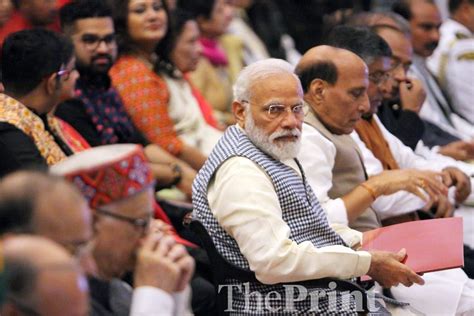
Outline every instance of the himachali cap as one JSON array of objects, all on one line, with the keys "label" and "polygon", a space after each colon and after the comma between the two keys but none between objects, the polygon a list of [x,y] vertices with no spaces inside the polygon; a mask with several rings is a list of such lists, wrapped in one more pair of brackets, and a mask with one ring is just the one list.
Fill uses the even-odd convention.
[{"label": "himachali cap", "polygon": [[82,193],[88,201],[91,208],[94,208],[129,197],[142,191],[145,189],[154,185],[154,179],[146,161],[142,147],[138,145],[130,144],[119,144],[113,145],[100,146],[80,152],[55,165],[51,166],[50,171],[54,174],[61,175],[74,184]]}]

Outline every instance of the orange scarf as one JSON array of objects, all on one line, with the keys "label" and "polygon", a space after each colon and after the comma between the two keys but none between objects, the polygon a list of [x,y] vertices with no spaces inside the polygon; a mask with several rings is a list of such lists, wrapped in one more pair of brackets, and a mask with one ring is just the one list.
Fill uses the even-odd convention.
[{"label": "orange scarf", "polygon": [[393,156],[389,146],[384,137],[375,119],[372,117],[370,120],[362,119],[357,123],[355,129],[361,139],[378,160],[382,163],[384,170],[392,170],[399,169],[398,163],[396,161]]},{"label": "orange scarf", "polygon": [[16,100],[4,94],[0,94],[0,122],[4,122],[13,125],[33,140],[34,143],[42,156],[48,165],[56,164],[67,157],[55,141],[53,136],[46,130],[43,122],[40,117],[39,117],[25,106]]}]

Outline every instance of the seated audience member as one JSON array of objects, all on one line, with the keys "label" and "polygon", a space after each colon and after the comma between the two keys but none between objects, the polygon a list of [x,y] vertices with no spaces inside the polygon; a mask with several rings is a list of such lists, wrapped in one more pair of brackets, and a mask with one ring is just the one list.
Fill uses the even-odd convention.
[{"label": "seated audience member", "polygon": [[151,163],[151,167],[160,187],[176,185],[179,189],[190,196],[192,182],[196,173],[189,165],[169,154],[156,144],[151,144],[136,128],[126,112],[120,96],[111,84],[108,72],[116,59],[117,49],[111,10],[102,0],[78,0],[64,6],[60,12],[63,31],[72,40],[76,57],[76,67],[80,74],[76,84],[76,97],[60,104],[54,113],[73,126],[86,140],[92,146],[121,143],[136,143],[144,146],[147,158]]},{"label": "seated audience member", "polygon": [[12,13],[13,7],[12,1],[10,0],[0,0],[0,28],[2,28],[8,20],[9,20]]},{"label": "seated audience member", "polygon": [[472,75],[474,72],[474,0],[450,0],[449,4],[450,18],[443,22],[440,28],[440,40],[438,45],[434,52],[427,60],[427,66],[437,78],[442,88],[446,91],[455,112],[474,125],[474,112],[473,108],[474,90],[472,86]]},{"label": "seated audience member", "polygon": [[228,28],[228,33],[236,35],[242,40],[243,48],[243,63],[247,65],[260,60],[271,57],[263,42],[254,31],[250,25],[249,18],[246,11],[248,9],[253,5],[254,1],[242,0],[234,0],[230,2],[235,6],[235,12],[231,22]]},{"label": "seated audience member", "polygon": [[466,160],[474,158],[474,143],[468,139],[464,140],[454,134],[443,130],[440,126],[420,117],[419,113],[425,101],[426,94],[421,81],[407,76],[407,69],[411,65],[413,57],[409,23],[400,16],[394,13],[376,14],[380,17],[368,24],[373,26],[375,31],[384,37],[393,50],[392,74],[394,87],[385,93],[383,103],[378,111],[378,115],[385,127],[406,145],[418,152],[424,151],[425,146],[431,147],[431,151],[459,160]]},{"label": "seated audience member", "polygon": [[[416,197],[401,193],[396,197],[406,203],[383,197],[360,217],[355,220],[352,213],[365,205],[361,204],[369,198],[369,204],[376,199],[379,190],[369,182],[364,183],[366,171],[363,164],[364,159],[357,144],[348,136],[354,129],[362,114],[380,103],[382,93],[379,88],[385,83],[382,79],[389,68],[389,60],[390,50],[380,37],[371,38],[363,31],[351,29],[347,31],[335,29],[336,32],[331,42],[358,49],[368,63],[368,68],[360,57],[346,50],[325,46],[318,47],[306,52],[296,70],[302,81],[305,93],[305,100],[310,106],[311,110],[305,117],[302,146],[305,150],[300,156],[303,167],[308,173],[308,180],[314,191],[321,195],[330,219],[336,223],[348,223],[357,229],[377,228],[381,226],[378,217],[385,216],[385,218],[415,210],[422,205]],[[429,314],[439,311],[450,313],[472,311],[470,294],[472,290],[472,283],[461,269],[424,274],[425,286],[410,288],[398,286],[391,289],[397,299],[407,302],[418,311]],[[418,186],[438,194],[438,198],[446,191],[433,184],[428,185],[428,181],[435,182],[434,173],[424,173],[425,177],[419,177],[423,173],[413,170],[411,175],[418,178]],[[436,297],[435,303],[425,304],[431,297]],[[340,212],[346,208],[348,220]],[[344,203],[344,207],[336,207],[330,203],[337,204]],[[321,170],[321,165],[328,165],[327,171]],[[323,181],[318,177],[325,177]],[[373,83],[378,80],[378,84]]]},{"label": "seated audience member", "polygon": [[[186,144],[176,133],[172,119],[168,116],[168,105],[170,96],[164,80],[156,72],[160,58],[156,53],[157,46],[169,33],[169,22],[166,4],[160,0],[155,0],[146,3],[136,0],[121,0],[115,2],[114,19],[117,34],[119,58],[110,70],[110,74],[113,86],[117,89],[124,105],[134,124],[149,141],[158,145],[176,157],[190,165],[193,169],[198,170],[206,160],[206,156],[199,150]],[[149,20],[153,25],[150,29],[146,26]]]},{"label": "seated audience member", "polygon": [[89,315],[87,282],[80,268],[76,262],[66,250],[55,243],[43,237],[20,235],[4,239],[3,244],[5,270],[9,272],[6,276],[6,300],[1,309],[1,314],[5,316],[26,315],[37,315],[60,316],[64,315],[79,316]]},{"label": "seated audience member", "polygon": [[411,30],[411,40],[414,52],[413,63],[410,68],[410,72],[418,79],[422,81],[425,90],[427,94],[427,98],[421,109],[420,114],[421,117],[439,126],[446,131],[464,140],[468,140],[474,136],[474,129],[472,124],[460,116],[453,107],[453,103],[444,94],[436,79],[429,70],[426,64],[427,59],[434,51],[438,45],[440,38],[439,29],[442,23],[439,11],[433,0],[402,0],[395,3],[393,7],[393,11],[401,15],[408,20]]},{"label": "seated audience member", "polygon": [[57,163],[73,153],[72,145],[77,145],[75,141],[75,135],[67,133],[52,116],[48,115],[64,98],[72,96],[75,81],[78,75],[75,69],[72,45],[63,36],[48,30],[36,29],[17,32],[8,37],[2,48],[2,77],[5,90],[5,94],[0,94],[0,145],[4,148],[0,159],[1,175],[29,165],[44,167]]},{"label": "seated audience member", "polygon": [[193,93],[193,89],[184,74],[195,70],[200,58],[199,29],[196,20],[189,14],[180,10],[176,10],[170,18],[171,30],[171,34],[159,47],[158,54],[163,57],[158,68],[158,72],[165,81],[170,95],[169,99],[168,110],[169,116],[173,121],[177,135],[188,145],[198,149],[207,156],[212,150],[221,136],[222,132],[208,124],[203,116],[198,100]]},{"label": "seated audience member", "polygon": [[[349,51],[327,47],[319,47],[307,52],[297,68],[297,72],[303,84],[308,110],[303,127],[302,150],[298,156],[306,172],[308,181],[327,213],[331,222],[346,224],[355,229],[362,231],[381,227],[380,220],[414,211],[423,207],[426,200],[424,193],[429,194],[431,199],[435,199],[440,194],[447,194],[447,188],[435,178],[441,174],[432,172],[415,170],[389,171],[367,178],[360,151],[350,136],[362,114],[380,103],[382,97],[379,87],[386,82],[386,68],[389,64],[391,55],[390,48],[380,37],[368,30],[348,27],[336,27],[330,34],[329,43],[335,46],[352,48],[351,43],[364,43],[363,59],[368,61],[369,75],[365,72],[367,68],[363,60]],[[388,197],[381,197],[401,190],[410,191],[413,195],[401,192]],[[322,89],[326,83],[329,88]],[[326,95],[322,99],[322,90]],[[341,96],[336,100],[333,96]],[[415,195],[422,198],[416,200]],[[371,80],[378,81],[375,85]]]},{"label": "seated audience member", "polygon": [[[183,246],[175,243],[172,237],[159,231],[158,227],[151,223],[153,212],[153,182],[151,171],[146,165],[144,154],[139,145],[111,145],[99,147],[79,153],[56,165],[51,169],[54,174],[62,175],[78,187],[88,201],[94,215],[95,238],[92,252],[97,268],[97,275],[89,276],[93,315],[185,315],[189,293],[188,284],[194,270],[194,262]],[[133,271],[133,289],[119,279],[126,273]]]},{"label": "seated audience member", "polygon": [[59,31],[59,24],[57,18],[57,5],[56,0],[15,0],[14,3],[17,9],[10,18],[0,29],[0,47],[9,34],[22,30],[34,28],[47,28],[55,31]]},{"label": "seated audience member", "polygon": [[[403,82],[410,80],[407,76],[407,66],[411,63],[412,57],[411,45],[406,35],[398,29],[388,26],[380,25],[373,28],[389,45],[393,52],[393,60],[396,61],[396,67],[392,66],[390,79],[388,81],[388,86],[384,94],[384,98],[397,99],[403,99],[406,92],[406,87],[402,87]],[[456,166],[472,178],[474,174],[474,166],[461,161],[457,161],[451,158],[467,159],[472,151],[473,146],[472,142],[459,140],[452,142],[438,148],[428,149],[423,142],[419,142],[414,150],[416,154],[428,160],[441,161],[446,165]],[[437,133],[435,128],[427,128],[423,135],[423,140],[436,134],[439,144],[443,144],[442,138],[446,137],[445,133]],[[400,127],[410,129],[408,122],[399,121]],[[472,195],[466,200],[470,203],[473,199]],[[377,111],[376,107],[372,110]]]},{"label": "seated audience member", "polygon": [[[268,59],[248,66],[241,72],[234,87],[233,112],[239,124],[228,128],[195,180],[193,190],[194,218],[202,222],[208,231],[221,255],[238,267],[255,272],[256,277],[261,283],[249,282],[249,292],[259,290],[260,296],[246,296],[240,291],[233,291],[231,285],[238,286],[237,281],[229,280],[229,289],[232,293],[232,305],[227,307],[237,312],[261,313],[263,306],[258,297],[264,297],[270,292],[275,291],[280,299],[272,299],[270,309],[283,310],[289,306],[284,302],[293,298],[285,296],[285,288],[277,283],[293,282],[330,277],[347,279],[367,274],[387,287],[402,283],[409,286],[415,283],[422,284],[423,280],[409,268],[401,263],[405,255],[403,250],[397,253],[355,251],[345,245],[361,235],[339,225],[337,234],[330,226],[324,212],[310,187],[305,183],[303,171],[295,158],[299,148],[303,118],[303,92],[298,78],[294,75],[292,66],[283,60]],[[323,314],[340,313],[355,314],[353,301],[336,290],[333,301],[321,296],[317,306],[312,306],[308,297],[292,304],[293,310],[284,310],[289,313],[304,313],[315,307]],[[347,238],[342,239],[338,233]]]},{"label": "seated audience member", "polygon": [[234,122],[230,108],[232,100],[232,85],[235,80],[237,74],[243,66],[242,62],[242,43],[238,38],[232,35],[224,35],[232,19],[233,11],[231,5],[224,0],[200,0],[192,1],[180,0],[178,3],[178,8],[189,12],[196,17],[201,35],[200,42],[202,46],[202,58],[200,59],[196,69],[190,76],[191,81],[204,97],[211,105],[218,120],[224,125],[228,125]]},{"label": "seated audience member", "polygon": [[73,254],[79,255],[84,247],[93,238],[92,221],[92,214],[86,201],[75,187],[60,177],[56,177],[37,171],[19,171],[4,177],[0,183],[0,221],[2,225],[0,229],[0,235],[22,233],[40,235],[56,242],[64,247]]}]

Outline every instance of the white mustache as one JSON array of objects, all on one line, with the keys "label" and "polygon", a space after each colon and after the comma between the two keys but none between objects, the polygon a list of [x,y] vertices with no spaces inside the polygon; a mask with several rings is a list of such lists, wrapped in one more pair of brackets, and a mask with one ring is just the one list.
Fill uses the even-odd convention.
[{"label": "white mustache", "polygon": [[276,138],[285,137],[289,137],[293,136],[297,138],[298,140],[301,136],[301,132],[299,129],[295,128],[291,130],[278,130],[271,134],[269,138],[271,142],[272,140],[273,142]]}]

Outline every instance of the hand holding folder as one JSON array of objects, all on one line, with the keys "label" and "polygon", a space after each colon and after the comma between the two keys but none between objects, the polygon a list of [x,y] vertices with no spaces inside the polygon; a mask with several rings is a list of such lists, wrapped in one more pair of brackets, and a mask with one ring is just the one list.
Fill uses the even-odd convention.
[{"label": "hand holding folder", "polygon": [[396,252],[403,248],[407,250],[406,264],[416,272],[421,273],[443,270],[461,267],[464,265],[463,244],[463,225],[462,218],[450,218],[426,220],[409,222],[385,227],[365,232],[363,235],[363,242],[362,249],[367,251],[376,250]]}]

